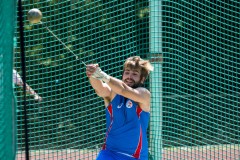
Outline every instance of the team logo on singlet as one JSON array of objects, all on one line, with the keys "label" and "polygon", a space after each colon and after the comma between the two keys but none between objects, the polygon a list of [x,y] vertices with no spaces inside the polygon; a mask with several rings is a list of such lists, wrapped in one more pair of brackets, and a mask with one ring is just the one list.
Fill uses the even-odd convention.
[{"label": "team logo on singlet", "polygon": [[123,105],[123,103],[122,103],[118,105],[117,108],[120,109]]},{"label": "team logo on singlet", "polygon": [[131,108],[133,105],[132,101],[130,100],[129,99],[126,103],[126,107],[129,108]]}]

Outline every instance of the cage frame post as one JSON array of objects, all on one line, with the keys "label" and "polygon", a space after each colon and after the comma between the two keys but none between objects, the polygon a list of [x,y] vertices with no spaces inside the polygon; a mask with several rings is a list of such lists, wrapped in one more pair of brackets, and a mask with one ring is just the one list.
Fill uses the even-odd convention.
[{"label": "cage frame post", "polygon": [[162,61],[163,63],[162,47],[162,1],[156,0],[149,0],[150,15],[149,20],[150,18],[149,27],[149,36],[150,34],[149,41],[150,41],[149,46],[150,56],[150,60],[155,70],[151,73],[150,80],[151,102],[151,109],[150,132],[150,159],[157,160],[162,160],[163,149],[162,140],[162,107],[163,109],[162,102]]}]

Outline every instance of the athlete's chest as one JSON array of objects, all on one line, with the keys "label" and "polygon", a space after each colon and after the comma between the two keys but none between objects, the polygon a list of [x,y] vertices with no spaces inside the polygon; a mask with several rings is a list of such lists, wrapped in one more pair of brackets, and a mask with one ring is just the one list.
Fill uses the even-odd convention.
[{"label": "athlete's chest", "polygon": [[118,96],[112,101],[110,105],[107,109],[108,109],[108,116],[109,118],[114,120],[115,123],[123,124],[128,122],[130,121],[137,120],[138,118],[138,108],[139,108],[137,103],[130,99],[120,96]]}]

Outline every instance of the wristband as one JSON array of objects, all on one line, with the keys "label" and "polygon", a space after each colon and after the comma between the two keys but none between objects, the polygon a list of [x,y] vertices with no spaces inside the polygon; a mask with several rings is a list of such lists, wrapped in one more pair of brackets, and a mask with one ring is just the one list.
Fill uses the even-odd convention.
[{"label": "wristband", "polygon": [[104,81],[106,83],[108,83],[110,80],[110,76],[104,72],[98,67],[97,69],[96,67],[96,71],[92,74],[91,78],[92,77],[96,79]]}]

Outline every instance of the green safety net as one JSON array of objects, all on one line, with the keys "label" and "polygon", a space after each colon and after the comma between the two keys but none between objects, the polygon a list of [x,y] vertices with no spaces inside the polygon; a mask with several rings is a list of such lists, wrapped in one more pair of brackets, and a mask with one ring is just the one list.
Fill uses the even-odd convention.
[{"label": "green safety net", "polygon": [[168,159],[219,159],[223,160],[234,159],[239,159],[240,122],[239,113],[239,89],[240,45],[239,34],[240,14],[239,9],[240,5],[240,1],[186,1],[162,1],[162,32],[163,42],[162,47],[164,60],[163,71],[163,112],[162,141],[164,149],[164,156]]},{"label": "green safety net", "polygon": [[12,68],[13,70],[13,45],[15,26],[16,13],[14,8],[11,7],[16,5],[14,0],[5,1],[1,0],[0,3],[0,9],[1,7],[0,13],[1,17],[0,18],[0,26],[1,30],[0,31],[0,127],[1,125],[0,132],[0,160],[15,160],[16,144],[16,132],[15,127],[16,129],[15,108],[15,103],[13,93],[12,75],[13,73]]},{"label": "green safety net", "polygon": [[[155,68],[145,85],[152,93],[152,99],[151,120],[149,130],[149,159],[157,160],[166,159],[170,160],[185,159],[239,159],[239,153],[239,57],[239,30],[240,18],[239,11],[240,3],[236,1],[177,1],[165,0],[161,1],[149,0],[134,1],[66,0],[23,0],[23,4],[26,63],[26,82],[44,99],[40,102],[36,101],[31,95],[27,95],[27,124],[24,124],[23,93],[20,86],[15,89],[18,101],[17,116],[17,144],[18,148],[17,159],[26,159],[25,148],[28,142],[30,159],[72,159],[91,160],[95,158],[104,141],[105,131],[105,114],[103,101],[95,93],[88,81],[82,61],[86,63],[98,63],[103,70],[111,75],[121,79],[123,61],[129,56],[138,55],[151,61]],[[27,18],[27,12],[34,7],[41,10],[43,15],[42,24],[30,24]],[[20,57],[20,49],[18,45],[15,51],[14,65],[19,74],[22,75]],[[26,136],[24,125],[28,126],[28,140]],[[19,43],[19,30],[16,30],[16,37]],[[56,35],[66,46],[61,43],[52,33]],[[1,11],[1,18],[5,14]],[[1,63],[2,66],[10,64]]]}]

